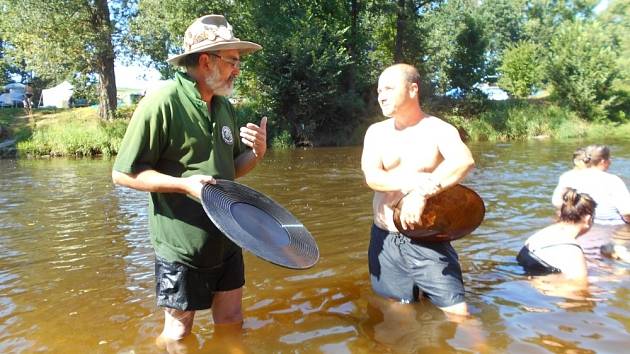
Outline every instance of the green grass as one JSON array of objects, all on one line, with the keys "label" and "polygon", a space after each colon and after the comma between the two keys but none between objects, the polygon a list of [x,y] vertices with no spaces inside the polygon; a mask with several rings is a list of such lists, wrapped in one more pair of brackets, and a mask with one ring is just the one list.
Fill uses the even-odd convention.
[{"label": "green grass", "polygon": [[588,122],[578,118],[576,114],[567,109],[543,100],[508,100],[510,101],[489,102],[487,109],[473,117],[446,113],[444,118],[465,132],[468,139],[475,141],[502,141],[553,138],[563,139],[581,137],[623,136],[630,131],[630,123],[596,122]]},{"label": "green grass", "polygon": [[0,125],[2,128],[2,132],[0,139],[15,139],[18,141],[25,140],[29,138],[32,132],[32,121],[26,114],[23,108],[4,108],[0,110]]},{"label": "green grass", "polygon": [[97,111],[89,107],[82,108],[42,111],[37,113],[32,134],[29,139],[18,142],[17,146],[18,152],[21,156],[96,156],[100,155],[109,156],[116,154],[126,128],[127,121],[119,119],[109,122],[102,122],[98,116]]}]

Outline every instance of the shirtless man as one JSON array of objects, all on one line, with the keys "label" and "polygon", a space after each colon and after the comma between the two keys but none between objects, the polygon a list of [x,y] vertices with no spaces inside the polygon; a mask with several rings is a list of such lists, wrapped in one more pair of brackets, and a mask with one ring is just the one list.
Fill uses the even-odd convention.
[{"label": "shirtless man", "polygon": [[399,199],[405,196],[400,218],[403,229],[413,229],[413,224],[419,222],[426,199],[461,181],[475,165],[470,151],[462,141],[456,128],[440,119],[422,112],[419,101],[419,73],[414,67],[404,64],[396,64],[384,70],[378,81],[378,100],[384,116],[390,118],[370,126],[366,133],[361,163],[367,185],[375,191],[373,202],[374,224],[372,228],[369,250],[369,268],[373,290],[380,295],[405,303],[416,301],[419,294],[425,295],[434,304],[447,313],[467,316],[468,310],[464,298],[464,290],[461,271],[457,254],[449,242],[427,243],[414,241],[399,233],[393,222],[393,207]]}]

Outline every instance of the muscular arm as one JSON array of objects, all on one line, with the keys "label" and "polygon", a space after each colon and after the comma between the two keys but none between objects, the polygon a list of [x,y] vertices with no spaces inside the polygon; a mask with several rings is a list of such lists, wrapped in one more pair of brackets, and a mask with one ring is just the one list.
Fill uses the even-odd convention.
[{"label": "muscular arm", "polygon": [[438,143],[438,148],[440,153],[444,159],[435,169],[431,174],[431,179],[438,184],[444,189],[456,184],[463,180],[474,167],[474,160],[470,151],[461,139],[457,130],[452,126],[446,123],[440,123],[445,125],[439,129],[439,135],[437,139]]}]

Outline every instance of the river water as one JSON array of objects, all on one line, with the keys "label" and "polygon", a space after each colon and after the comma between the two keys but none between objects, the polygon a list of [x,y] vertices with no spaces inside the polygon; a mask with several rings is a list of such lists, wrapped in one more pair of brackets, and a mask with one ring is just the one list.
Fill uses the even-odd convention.
[{"label": "river water", "polygon": [[[560,174],[571,167],[571,152],[588,141],[538,141],[508,144],[470,143],[477,166],[464,183],[477,191],[485,200],[487,211],[483,224],[472,234],[453,243],[461,259],[471,318],[460,322],[448,318],[426,301],[393,309],[372,293],[367,269],[367,252],[371,222],[371,191],[365,186],[359,166],[361,147],[269,152],[261,166],[240,181],[270,196],[297,216],[315,237],[321,252],[320,262],[309,270],[290,270],[275,266],[246,252],[246,282],[244,292],[245,327],[241,335],[216,333],[208,310],[197,313],[193,334],[181,348],[190,353],[226,352],[241,353],[402,353],[415,352],[620,353],[630,345],[630,267],[617,261],[591,259],[588,288],[565,292],[550,283],[526,277],[514,258],[526,238],[534,231],[552,222],[551,193]],[[155,306],[152,250],[147,232],[147,194],[113,186],[110,179],[111,160],[0,160],[0,353],[56,352],[61,353],[159,353],[153,341],[162,328],[163,312]],[[626,141],[604,141],[612,147],[613,162],[610,171],[630,182],[630,143]]]}]

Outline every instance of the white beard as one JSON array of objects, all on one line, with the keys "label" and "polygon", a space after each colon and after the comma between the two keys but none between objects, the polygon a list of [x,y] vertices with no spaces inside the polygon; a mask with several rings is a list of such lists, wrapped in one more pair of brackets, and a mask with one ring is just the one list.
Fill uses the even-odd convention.
[{"label": "white beard", "polygon": [[212,90],[213,94],[227,97],[231,95],[233,91],[233,80],[222,82],[219,76],[218,71],[215,71],[209,75],[205,78],[205,82],[208,87]]}]

